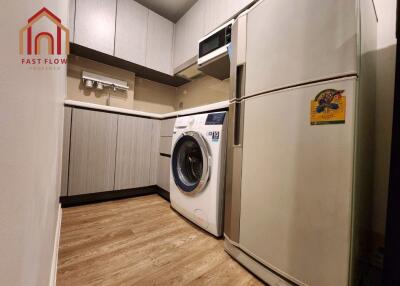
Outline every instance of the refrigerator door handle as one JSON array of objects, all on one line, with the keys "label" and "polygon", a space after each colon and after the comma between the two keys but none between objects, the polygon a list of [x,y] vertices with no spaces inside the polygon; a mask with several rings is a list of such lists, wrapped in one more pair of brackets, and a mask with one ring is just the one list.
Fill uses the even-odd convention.
[{"label": "refrigerator door handle", "polygon": [[240,100],[243,99],[245,92],[245,88],[244,90],[245,84],[245,64],[243,64],[236,67],[236,81],[235,94],[235,98],[236,100]]},{"label": "refrigerator door handle", "polygon": [[236,147],[242,147],[243,135],[243,127],[244,101],[240,102],[235,102],[234,104],[234,108],[233,129],[233,146]]}]

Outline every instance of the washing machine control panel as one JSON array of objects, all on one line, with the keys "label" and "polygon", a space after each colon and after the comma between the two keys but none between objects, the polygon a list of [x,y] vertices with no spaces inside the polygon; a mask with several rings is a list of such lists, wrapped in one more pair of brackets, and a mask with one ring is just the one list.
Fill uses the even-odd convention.
[{"label": "washing machine control panel", "polygon": [[222,125],[224,123],[225,115],[227,113],[223,112],[219,112],[221,113],[214,113],[208,114],[206,120],[205,125]]}]

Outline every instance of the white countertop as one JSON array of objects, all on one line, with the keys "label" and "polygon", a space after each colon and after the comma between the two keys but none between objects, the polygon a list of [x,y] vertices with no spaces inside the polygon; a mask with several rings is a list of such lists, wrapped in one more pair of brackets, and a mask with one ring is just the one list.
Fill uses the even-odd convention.
[{"label": "white countertop", "polygon": [[134,115],[148,117],[158,119],[162,119],[166,118],[182,116],[195,113],[200,113],[215,110],[226,108],[230,105],[228,100],[206,105],[201,106],[168,113],[163,113],[163,114],[147,112],[114,107],[84,102],[72,100],[65,100],[63,105],[80,107],[93,109],[112,112],[120,113],[130,115]]}]

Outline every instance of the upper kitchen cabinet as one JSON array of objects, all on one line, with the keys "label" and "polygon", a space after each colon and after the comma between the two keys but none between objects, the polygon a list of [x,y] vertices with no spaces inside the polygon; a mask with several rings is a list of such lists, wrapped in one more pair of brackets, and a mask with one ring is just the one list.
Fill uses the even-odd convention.
[{"label": "upper kitchen cabinet", "polygon": [[[106,64],[123,68],[135,72],[137,76],[144,77],[148,79],[175,86],[178,86],[189,82],[183,78],[174,76],[173,69],[173,55],[174,23],[159,15],[133,0],[68,0],[70,4],[70,16],[69,20],[73,38],[72,53],[76,55],[86,57]],[[114,58],[102,55],[102,53],[113,56]]]},{"label": "upper kitchen cabinet", "polygon": [[197,56],[198,52],[198,41],[205,33],[205,1],[199,1],[175,24],[174,52],[174,59],[173,64],[175,72],[178,72],[180,67],[188,61]]},{"label": "upper kitchen cabinet", "polygon": [[205,24],[205,34],[209,33],[220,26],[227,21],[232,18],[236,15],[247,6],[256,0],[217,0],[219,1],[211,0],[199,0],[204,3],[205,7],[205,13],[207,16]]},{"label": "upper kitchen cabinet", "polygon": [[69,33],[70,38],[70,42],[74,42],[74,35],[75,17],[75,6],[76,0],[69,0],[69,16],[68,21],[69,19],[68,26],[69,30],[70,34]]},{"label": "upper kitchen cabinet", "polygon": [[147,45],[146,60],[146,66],[152,69],[168,74],[172,75],[172,62],[173,42],[173,38],[174,24],[170,21],[155,13],[149,10],[148,25]]},{"label": "upper kitchen cabinet", "polygon": [[186,26],[185,21],[187,21],[187,19],[184,15],[175,25],[174,36],[174,46],[173,59],[173,63],[174,73],[178,72],[179,67],[185,62],[188,55],[185,55],[186,44],[185,41]]},{"label": "upper kitchen cabinet", "polygon": [[252,3],[257,1],[255,0],[229,0],[230,4],[230,6],[231,12],[230,12],[232,16],[237,14],[240,12],[245,8],[251,4]]},{"label": "upper kitchen cabinet", "polygon": [[[75,31],[74,42],[77,44],[114,56],[115,21],[116,13],[116,0],[76,0],[75,25]],[[132,30],[132,27],[128,28]]]},{"label": "upper kitchen cabinet", "polygon": [[133,62],[143,66],[146,64],[146,44],[148,24],[148,20],[149,10],[140,4],[132,0],[118,0],[117,3],[116,29],[115,44],[115,56],[131,62]]},{"label": "upper kitchen cabinet", "polygon": [[[232,8],[228,5],[231,0],[217,0],[219,1],[211,0],[203,0],[205,7],[205,15],[207,15],[207,17],[205,23],[205,31],[204,35],[210,32],[219,26],[227,20],[228,20],[231,13]],[[232,0],[233,3],[234,0]]]},{"label": "upper kitchen cabinet", "polygon": [[256,0],[199,0],[175,25],[173,66],[175,74],[188,66],[198,54],[198,41],[204,36],[232,18]]}]

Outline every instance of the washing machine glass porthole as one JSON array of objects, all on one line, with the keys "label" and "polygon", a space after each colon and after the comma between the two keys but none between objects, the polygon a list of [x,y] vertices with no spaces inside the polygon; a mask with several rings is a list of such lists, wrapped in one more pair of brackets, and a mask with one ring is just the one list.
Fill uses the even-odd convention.
[{"label": "washing machine glass porthole", "polygon": [[206,145],[200,134],[189,132],[182,135],[177,141],[174,148],[172,156],[172,170],[175,183],[182,191],[190,193],[203,188],[208,179],[208,153]]}]

